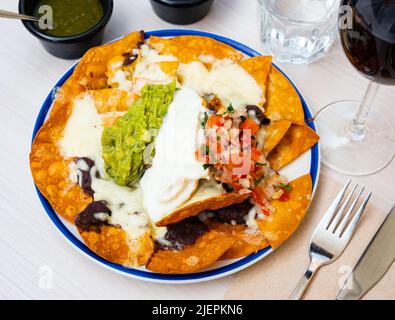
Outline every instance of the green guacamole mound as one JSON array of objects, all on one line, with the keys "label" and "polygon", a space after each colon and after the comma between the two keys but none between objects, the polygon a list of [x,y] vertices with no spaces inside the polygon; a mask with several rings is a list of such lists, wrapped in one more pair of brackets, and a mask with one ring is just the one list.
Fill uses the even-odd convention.
[{"label": "green guacamole mound", "polygon": [[167,85],[146,85],[142,90],[140,99],[134,102],[127,113],[123,116],[113,125],[104,129],[102,136],[102,156],[105,163],[105,169],[108,175],[119,185],[132,185],[138,181],[146,165],[143,159],[143,153],[148,144],[153,143],[156,135],[152,133],[159,129],[166,114],[169,106],[173,99],[176,86],[175,82]]}]

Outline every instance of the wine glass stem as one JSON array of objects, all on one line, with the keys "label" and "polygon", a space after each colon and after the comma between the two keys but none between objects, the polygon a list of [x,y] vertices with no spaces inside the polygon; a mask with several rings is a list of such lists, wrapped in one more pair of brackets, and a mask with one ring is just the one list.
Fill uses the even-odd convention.
[{"label": "wine glass stem", "polygon": [[376,82],[370,81],[360,106],[349,128],[351,135],[351,139],[357,141],[363,139],[366,133],[366,121],[369,113],[372,107],[373,102],[377,94],[379,86]]}]

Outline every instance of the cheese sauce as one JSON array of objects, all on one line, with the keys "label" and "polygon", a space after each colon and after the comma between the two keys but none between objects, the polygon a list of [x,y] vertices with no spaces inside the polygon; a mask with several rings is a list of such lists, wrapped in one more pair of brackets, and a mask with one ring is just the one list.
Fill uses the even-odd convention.
[{"label": "cheese sauce", "polygon": [[193,89],[202,96],[208,94],[215,94],[226,104],[232,103],[236,107],[249,104],[256,105],[261,104],[264,99],[262,90],[258,85],[254,78],[238,64],[228,60],[215,61],[210,71],[207,69],[204,64],[198,61],[191,62],[187,64],[180,64],[178,71],[181,77],[181,83]]},{"label": "cheese sauce", "polygon": [[72,111],[64,130],[62,139],[60,139],[59,144],[61,155],[67,158],[70,157],[88,157],[94,159],[99,154],[101,154],[101,137],[103,130],[102,123],[102,119],[97,110],[93,99],[90,94],[85,94],[78,97],[74,100]]},{"label": "cheese sauce", "polygon": [[140,56],[133,75],[134,89],[136,92],[140,92],[143,87],[147,84],[167,84],[173,82],[175,79],[175,77],[168,74],[163,71],[160,66],[160,62],[173,61],[178,61],[174,56],[166,55],[159,55],[158,52],[150,48],[146,45],[141,46],[141,51]]}]

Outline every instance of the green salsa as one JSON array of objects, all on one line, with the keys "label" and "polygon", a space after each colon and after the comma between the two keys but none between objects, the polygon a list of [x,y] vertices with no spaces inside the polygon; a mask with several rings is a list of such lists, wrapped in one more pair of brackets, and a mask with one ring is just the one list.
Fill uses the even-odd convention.
[{"label": "green salsa", "polygon": [[39,12],[39,8],[44,5],[52,7],[53,19],[53,29],[40,29],[41,31],[54,36],[70,36],[80,34],[87,31],[97,24],[102,18],[104,14],[103,8],[99,0],[39,0],[34,10],[34,16],[41,17],[47,12],[41,13]]}]

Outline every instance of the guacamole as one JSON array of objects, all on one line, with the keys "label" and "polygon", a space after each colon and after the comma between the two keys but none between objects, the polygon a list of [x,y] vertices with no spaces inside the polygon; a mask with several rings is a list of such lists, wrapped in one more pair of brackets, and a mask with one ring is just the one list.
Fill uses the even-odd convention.
[{"label": "guacamole", "polygon": [[140,99],[133,103],[128,112],[123,116],[113,125],[104,129],[102,136],[102,154],[105,164],[105,169],[108,175],[119,185],[131,185],[138,181],[146,165],[143,160],[143,153],[145,148],[154,141],[155,137],[154,130],[160,128],[163,118],[166,114],[169,106],[173,99],[176,85],[175,82],[167,85],[146,85],[142,90]]}]

